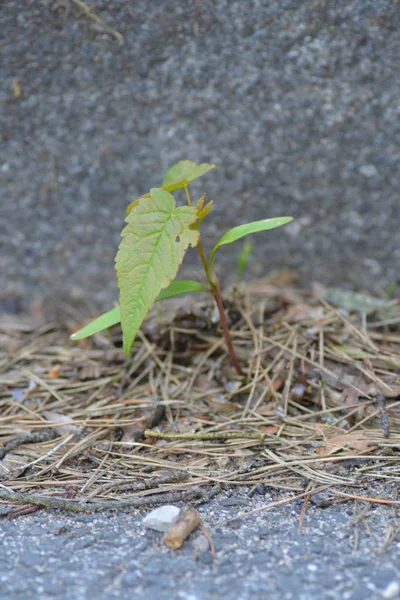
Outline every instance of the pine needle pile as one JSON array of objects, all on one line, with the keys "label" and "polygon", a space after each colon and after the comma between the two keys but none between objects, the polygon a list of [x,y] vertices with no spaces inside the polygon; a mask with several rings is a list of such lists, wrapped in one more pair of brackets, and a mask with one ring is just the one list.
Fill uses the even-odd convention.
[{"label": "pine needle pile", "polygon": [[82,326],[78,316],[46,324],[30,317],[3,316],[0,320],[0,425],[0,511],[10,511],[10,505],[59,507],[76,511],[143,506],[179,499],[201,502],[225,487],[243,486],[243,493],[250,494],[261,487],[294,496],[323,489],[338,497],[355,497],[372,482],[399,483],[400,479],[400,303],[340,292],[320,294],[277,285],[271,280],[247,284],[244,290],[224,293],[230,328],[245,378],[239,378],[229,362],[213,304],[208,300],[166,303],[146,320],[129,359],[124,358],[119,328],[76,344],[68,340],[73,327]]}]

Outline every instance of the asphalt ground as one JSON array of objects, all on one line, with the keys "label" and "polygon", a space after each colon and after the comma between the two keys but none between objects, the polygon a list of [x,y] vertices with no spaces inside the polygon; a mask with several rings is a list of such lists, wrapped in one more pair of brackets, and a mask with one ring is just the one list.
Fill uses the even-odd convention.
[{"label": "asphalt ground", "polygon": [[[212,600],[219,598],[246,600],[265,598],[289,600],[365,600],[400,598],[400,544],[396,535],[399,525],[398,507],[367,504],[363,502],[344,501],[322,508],[317,504],[324,504],[318,497],[307,505],[301,532],[299,526],[303,500],[298,500],[239,519],[238,513],[252,511],[278,498],[278,494],[248,497],[242,492],[221,495],[199,508],[203,523],[212,537],[217,553],[214,561],[209,550],[196,549],[197,532],[193,533],[180,550],[170,550],[161,542],[162,534],[145,528],[141,525],[142,516],[136,511],[72,516],[52,509],[13,519],[3,518],[0,522],[0,596],[2,600],[37,598],[48,600],[130,599],[143,597],[147,599]],[[393,494],[392,486],[386,486],[387,498]],[[370,491],[382,497],[382,488]]]}]

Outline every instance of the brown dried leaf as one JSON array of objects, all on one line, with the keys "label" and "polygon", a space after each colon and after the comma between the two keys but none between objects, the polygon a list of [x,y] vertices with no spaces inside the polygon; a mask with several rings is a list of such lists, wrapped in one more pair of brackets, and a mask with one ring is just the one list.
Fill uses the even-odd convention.
[{"label": "brown dried leaf", "polygon": [[321,456],[328,456],[342,449],[349,449],[358,453],[363,454],[368,453],[376,449],[377,445],[373,443],[367,433],[359,431],[357,432],[342,434],[338,434],[327,440],[326,447],[317,449],[317,453]]},{"label": "brown dried leaf", "polygon": [[79,379],[83,380],[94,379],[98,379],[101,375],[101,367],[99,363],[94,361],[89,360],[79,369]]}]

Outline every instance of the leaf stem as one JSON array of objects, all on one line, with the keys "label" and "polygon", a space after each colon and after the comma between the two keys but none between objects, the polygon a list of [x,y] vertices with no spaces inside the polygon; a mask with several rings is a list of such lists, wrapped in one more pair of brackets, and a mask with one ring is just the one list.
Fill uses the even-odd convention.
[{"label": "leaf stem", "polygon": [[[240,366],[235,352],[230,334],[225,311],[220,291],[220,283],[218,277],[213,278],[210,273],[201,242],[200,237],[198,239],[197,248],[201,262],[209,283],[219,311],[220,319],[223,329],[224,336],[230,359],[238,375],[242,377],[245,375]],[[193,206],[187,184],[184,188],[188,206]]]},{"label": "leaf stem", "polygon": [[224,308],[220,291],[220,283],[218,278],[217,280],[217,286],[214,292],[214,297],[219,311],[220,319],[223,329],[225,341],[227,346],[230,359],[238,375],[242,377],[245,375],[240,366],[235,352],[230,334],[227,320],[225,310]]},{"label": "leaf stem", "polygon": [[184,189],[188,206],[192,206],[192,203],[188,188],[188,186],[186,185],[184,185]]}]

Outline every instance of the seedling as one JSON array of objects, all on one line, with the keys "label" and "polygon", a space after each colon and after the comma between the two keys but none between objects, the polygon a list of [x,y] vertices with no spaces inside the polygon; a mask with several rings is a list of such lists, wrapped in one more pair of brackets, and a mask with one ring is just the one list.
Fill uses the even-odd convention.
[{"label": "seedling", "polygon": [[[244,375],[234,351],[220,290],[220,282],[215,272],[215,254],[222,246],[232,243],[250,234],[275,228],[290,222],[293,217],[282,217],[261,220],[237,226],[225,233],[215,245],[206,260],[200,237],[200,226],[212,207],[213,201],[205,203],[205,193],[194,207],[189,192],[189,184],[213,169],[215,165],[205,163],[198,165],[187,160],[183,160],[173,166],[167,173],[160,188],[154,188],[127,206],[126,225],[122,232],[122,239],[116,257],[116,268],[120,297],[120,305],[102,315],[71,336],[72,340],[79,340],[97,333],[120,322],[122,327],[124,354],[129,356],[136,334],[154,302],[189,292],[208,292],[213,296],[217,305],[226,343],[231,361],[236,371],[240,376]],[[189,246],[196,247],[207,279],[208,286],[192,280],[174,280]],[[172,191],[184,189],[187,205],[177,207]]]}]

